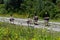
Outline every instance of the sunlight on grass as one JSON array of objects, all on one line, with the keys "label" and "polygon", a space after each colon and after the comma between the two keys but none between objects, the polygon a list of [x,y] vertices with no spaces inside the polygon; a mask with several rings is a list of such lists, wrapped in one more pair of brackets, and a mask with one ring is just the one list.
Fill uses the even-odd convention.
[{"label": "sunlight on grass", "polygon": [[28,16],[29,15],[24,15],[16,14],[16,13],[12,15],[16,18],[27,18]]},{"label": "sunlight on grass", "polygon": [[[18,14],[14,13],[13,16],[13,17],[18,18],[27,18],[29,16],[27,15]],[[10,17],[10,14],[0,14],[1,17]]]}]

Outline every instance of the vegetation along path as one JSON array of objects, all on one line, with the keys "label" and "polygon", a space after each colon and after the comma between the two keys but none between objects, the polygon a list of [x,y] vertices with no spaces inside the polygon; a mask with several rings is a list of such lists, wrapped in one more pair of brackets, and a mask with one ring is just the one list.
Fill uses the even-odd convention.
[{"label": "vegetation along path", "polygon": [[[46,29],[56,31],[60,32],[60,23],[58,22],[49,22],[50,26],[46,27],[48,26],[45,27],[44,22],[45,21],[38,21],[39,25],[30,24],[30,26],[35,27],[33,28],[48,28]],[[28,25],[26,21],[29,19],[27,19],[15,18],[14,17],[15,21],[14,19],[14,24],[25,26],[29,26]],[[2,22],[6,22],[10,23],[9,20],[11,18],[7,17],[0,17],[0,21]]]}]

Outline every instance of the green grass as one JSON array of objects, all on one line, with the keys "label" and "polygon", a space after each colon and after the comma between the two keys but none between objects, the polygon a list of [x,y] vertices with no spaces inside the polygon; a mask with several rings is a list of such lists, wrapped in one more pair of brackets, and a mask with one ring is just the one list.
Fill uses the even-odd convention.
[{"label": "green grass", "polygon": [[[25,14],[26,15],[14,13],[13,16],[13,17],[18,18],[27,18],[29,16]],[[10,17],[10,14],[0,14],[1,17]]]},{"label": "green grass", "polygon": [[50,31],[46,29],[36,28],[23,26],[16,25],[7,23],[4,23],[0,22],[0,40],[60,40],[60,32],[56,32],[51,30],[52,31]]},{"label": "green grass", "polygon": [[[21,14],[14,13],[13,16],[13,17],[18,18],[25,18],[23,19],[28,18],[28,15],[26,13],[25,15]],[[60,18],[56,19],[50,19],[51,22],[60,22]],[[0,14],[1,17],[10,17],[10,14]],[[39,20],[41,20],[42,22],[43,18],[42,20],[41,16]],[[33,17],[32,16],[32,18],[33,18]]]},{"label": "green grass", "polygon": [[56,19],[52,19],[49,21],[54,22],[60,22],[60,18]]}]

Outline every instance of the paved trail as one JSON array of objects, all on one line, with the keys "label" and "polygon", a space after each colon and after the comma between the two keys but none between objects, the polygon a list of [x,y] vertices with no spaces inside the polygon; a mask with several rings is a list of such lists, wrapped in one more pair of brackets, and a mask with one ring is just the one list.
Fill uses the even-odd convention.
[{"label": "paved trail", "polygon": [[[45,27],[44,25],[44,21],[38,21],[39,25],[30,24],[32,25],[29,26],[32,26],[36,28],[47,28],[48,30],[52,30],[60,32],[60,22],[49,22],[50,26],[49,27]],[[29,19],[27,19],[15,18],[13,19],[15,19],[14,24],[26,26],[28,26],[27,22],[25,22]],[[3,22],[9,22],[9,17],[0,17],[0,21]]]}]

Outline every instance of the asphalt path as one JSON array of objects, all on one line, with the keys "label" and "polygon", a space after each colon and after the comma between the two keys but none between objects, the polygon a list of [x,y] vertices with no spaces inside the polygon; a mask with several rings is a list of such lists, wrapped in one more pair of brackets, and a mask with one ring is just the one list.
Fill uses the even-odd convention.
[{"label": "asphalt path", "polygon": [[[16,18],[14,18],[14,24],[18,25],[27,26],[31,26],[35,28],[48,28],[46,29],[56,31],[60,32],[60,22],[49,22],[49,25],[51,26],[45,26],[44,21],[45,20],[41,21],[39,19],[38,24],[40,25],[34,25],[33,23],[28,25],[27,23],[28,19]],[[3,22],[4,22],[13,23],[9,21],[10,17],[0,17],[0,21]],[[31,20],[33,21],[32,18]]]}]

